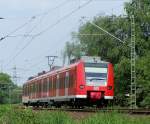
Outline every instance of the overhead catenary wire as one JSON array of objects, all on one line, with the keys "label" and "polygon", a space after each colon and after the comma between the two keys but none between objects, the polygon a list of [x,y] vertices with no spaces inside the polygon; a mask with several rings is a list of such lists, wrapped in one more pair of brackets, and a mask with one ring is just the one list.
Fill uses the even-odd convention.
[{"label": "overhead catenary wire", "polygon": [[56,20],[58,21],[53,24],[48,26],[47,28],[40,32],[36,34],[35,35],[35,36],[39,36],[43,34],[49,30],[50,29],[54,27],[61,22],[61,21],[66,19],[71,16],[76,12],[84,7],[93,1],[94,0],[87,0],[89,1],[81,5],[75,9],[73,10],[69,13],[64,16],[58,20]]},{"label": "overhead catenary wire", "polygon": [[61,3],[55,7],[48,10],[40,14],[35,15],[31,17],[30,18],[29,20],[20,26],[18,27],[17,28],[6,35],[0,38],[0,42],[5,39],[9,37],[32,37],[29,35],[25,35],[27,34],[21,35],[16,35],[12,36],[12,34],[16,33],[18,31],[23,28],[28,24],[38,17],[42,16],[46,16],[47,15],[51,12],[59,8],[60,7],[64,6],[67,2],[69,0],[65,0],[65,1]]},{"label": "overhead catenary wire", "polygon": [[67,4],[68,2],[68,0],[65,0],[65,1],[54,7],[40,14],[34,15],[37,16],[43,16],[47,15],[57,9]]},{"label": "overhead catenary wire", "polygon": [[[38,65],[43,61],[45,57],[44,54],[48,55],[45,53],[47,53],[52,49],[48,49],[46,50],[39,55],[35,57],[28,60],[26,61],[30,61],[34,62],[32,61],[36,60],[36,63],[31,63],[28,67],[27,70],[28,68],[28,70],[32,68],[33,69],[35,69],[37,66]],[[63,40],[63,41],[66,40],[69,38],[68,36],[70,36],[70,32],[68,33],[63,37],[59,38],[59,40],[58,40],[54,43],[58,43],[60,45],[59,43]],[[70,29],[72,30],[77,26],[74,26]],[[37,61],[36,59],[40,59],[39,58],[41,59]],[[60,59],[59,55],[58,58]],[[44,57],[43,58],[43,56],[44,56]],[[66,39],[66,38],[67,38],[67,39]]]},{"label": "overhead catenary wire", "polygon": [[20,26],[18,27],[17,28],[6,35],[0,38],[0,42],[3,42],[1,41],[8,37],[11,37],[9,36],[15,33],[26,26],[28,24],[34,20],[35,18],[36,17],[31,17],[29,20]]},{"label": "overhead catenary wire", "polygon": [[[29,45],[31,41],[32,43],[32,41],[35,37],[35,36],[36,35],[30,34],[35,28],[37,28],[37,26],[41,23],[44,18],[44,16],[45,16],[56,9],[59,9],[57,8],[64,6],[62,5],[66,5],[64,4],[68,1],[67,0],[65,1],[53,8],[46,12],[46,14],[42,14],[34,16],[32,17],[36,18],[37,16],[41,16],[41,18],[37,24],[35,24],[31,30],[25,34],[14,35],[10,35],[10,34],[6,36],[9,37],[21,37],[21,36],[25,38],[26,38],[30,37],[31,39],[32,40],[27,40],[29,41],[22,47],[22,49],[17,52],[14,57],[13,56],[12,59],[10,61],[10,63],[19,55],[21,51],[23,51],[28,45],[28,43]],[[21,44],[19,43],[17,46],[18,46]],[[11,57],[8,57],[10,58],[11,58]]]},{"label": "overhead catenary wire", "polygon": [[11,57],[13,58],[5,65],[7,66],[19,55],[23,52],[26,47],[28,47],[35,38],[43,34],[54,27],[62,21],[68,18],[76,12],[80,10],[81,9],[86,6],[94,0],[88,0],[87,2],[81,5],[75,9],[73,10],[72,11],[61,18],[55,23],[51,25],[50,24],[47,28],[40,32],[32,36],[30,40],[25,44],[19,52],[18,51],[16,55],[15,53],[15,56]]}]

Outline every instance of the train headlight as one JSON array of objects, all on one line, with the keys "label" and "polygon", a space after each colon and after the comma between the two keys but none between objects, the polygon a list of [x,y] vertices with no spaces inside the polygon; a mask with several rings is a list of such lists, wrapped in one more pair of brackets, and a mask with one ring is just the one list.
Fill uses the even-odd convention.
[{"label": "train headlight", "polygon": [[84,89],[86,87],[84,85],[80,85],[80,89]]},{"label": "train headlight", "polygon": [[112,86],[108,86],[107,88],[108,90],[112,90]]}]

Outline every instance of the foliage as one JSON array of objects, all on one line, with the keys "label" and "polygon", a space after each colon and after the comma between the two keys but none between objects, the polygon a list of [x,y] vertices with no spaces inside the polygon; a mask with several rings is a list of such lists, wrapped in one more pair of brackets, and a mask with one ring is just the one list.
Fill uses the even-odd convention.
[{"label": "foliage", "polygon": [[[3,124],[127,124],[125,123],[132,124],[149,124],[150,119],[149,116],[139,116],[139,114],[137,119],[137,116],[133,116],[126,114],[121,114],[116,112],[102,113],[91,114],[90,116],[85,116],[85,118],[81,119],[78,118],[78,119],[73,116],[73,113],[72,114],[68,114],[71,112],[53,111],[37,111],[29,109],[17,109],[13,107],[10,110],[9,106],[5,105],[7,106],[2,105],[4,106],[0,106],[0,123]],[[76,116],[80,116],[76,114],[75,112]],[[3,115],[2,117],[2,113],[3,111]]]},{"label": "foliage", "polygon": [[21,97],[20,94],[21,96],[20,90],[22,93],[22,88],[20,88],[12,82],[11,78],[8,74],[2,73],[0,73],[0,104],[8,103],[12,102],[10,103],[17,103],[21,101]]},{"label": "foliage", "polygon": [[19,109],[13,109],[12,107],[12,110],[6,113],[1,117],[0,122],[2,124],[70,124],[71,120],[71,118],[69,118],[69,117],[65,112],[61,112],[57,111],[58,112],[41,111],[35,112],[37,111],[32,111],[31,109],[27,109],[23,110]]},{"label": "foliage", "polygon": [[66,57],[67,59],[69,64],[72,58],[73,60],[75,56],[75,58],[80,58],[81,54],[81,52],[80,43],[79,45],[76,41],[76,43],[73,42],[69,43],[71,42],[66,42],[66,44],[64,50],[62,54],[63,54],[63,64],[65,64]]},{"label": "foliage", "polygon": [[2,73],[0,73],[0,103],[8,103],[9,101],[9,96],[10,86],[13,84],[9,75]]},{"label": "foliage", "polygon": [[148,117],[137,117],[139,118],[128,116],[130,115],[121,114],[114,112],[110,112],[112,113],[99,113],[87,119],[83,120],[81,124],[148,124],[150,120]]},{"label": "foliage", "polygon": [[[128,99],[126,99],[125,94],[129,94],[130,92],[130,74],[130,52],[131,30],[131,20],[130,18],[133,14],[135,18],[136,48],[136,53],[137,87],[137,102],[138,106],[140,106],[150,108],[150,97],[149,99],[150,93],[150,69],[149,71],[150,65],[150,1],[148,0],[133,0],[133,2],[131,2],[125,3],[125,8],[127,15],[127,17],[121,16],[114,16],[116,15],[109,16],[105,16],[95,17],[92,22],[106,30],[110,33],[122,40],[125,43],[122,43],[106,34],[102,31],[94,26],[89,22],[86,23],[80,26],[79,30],[77,34],[91,34],[91,36],[85,36],[79,35],[79,36],[75,38],[74,42],[71,43],[74,44],[78,44],[79,47],[80,45],[80,56],[82,52],[84,55],[93,56],[100,56],[103,60],[108,61],[114,64],[115,76],[115,94],[118,100],[116,103],[122,105],[127,105]],[[72,47],[71,54],[73,57],[73,51],[76,52]],[[98,36],[93,34],[101,34]]]}]

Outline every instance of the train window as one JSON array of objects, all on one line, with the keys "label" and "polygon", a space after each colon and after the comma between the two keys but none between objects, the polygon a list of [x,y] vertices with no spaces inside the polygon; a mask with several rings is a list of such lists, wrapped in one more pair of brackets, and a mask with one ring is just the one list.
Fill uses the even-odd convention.
[{"label": "train window", "polygon": [[52,76],[51,78],[51,89],[55,88],[54,87],[54,84]]},{"label": "train window", "polygon": [[26,96],[28,96],[29,95],[28,84],[26,86]]},{"label": "train window", "polygon": [[23,85],[23,96],[25,96],[25,85]]},{"label": "train window", "polygon": [[85,67],[90,67],[93,68],[91,67],[98,68],[107,68],[108,67],[108,63],[85,63]]},{"label": "train window", "polygon": [[46,77],[43,81],[43,92],[47,92],[47,79]]},{"label": "train window", "polygon": [[74,80],[73,79],[73,75],[72,73],[69,77],[69,88],[73,87]]},{"label": "train window", "polygon": [[53,77],[53,88],[55,91],[56,87],[56,77]]},{"label": "train window", "polygon": [[65,88],[65,76],[63,74],[62,81],[62,88]]},{"label": "train window", "polygon": [[29,96],[29,85],[27,85],[27,96]]},{"label": "train window", "polygon": [[28,87],[29,91],[29,97],[31,93],[31,87],[29,83]]},{"label": "train window", "polygon": [[39,93],[41,93],[42,89],[42,83],[40,79],[39,84]]},{"label": "train window", "polygon": [[49,90],[53,89],[52,88],[52,80],[50,76],[49,81]]},{"label": "train window", "polygon": [[24,85],[23,88],[23,95],[26,96],[26,85]]},{"label": "train window", "polygon": [[35,93],[35,82],[33,82],[33,93]]},{"label": "train window", "polygon": [[60,83],[60,79],[58,78],[60,78],[58,74],[56,80],[56,89],[59,89]]},{"label": "train window", "polygon": [[61,90],[62,88],[62,77],[59,78],[59,84],[60,82],[59,87]]},{"label": "train window", "polygon": [[38,91],[38,88],[37,81],[35,83],[35,93],[39,92]]},{"label": "train window", "polygon": [[65,88],[68,88],[69,86],[69,72],[66,72],[65,81]]},{"label": "train window", "polygon": [[39,81],[37,81],[37,93],[39,93]]},{"label": "train window", "polygon": [[31,92],[33,95],[33,84],[31,84]]},{"label": "train window", "polygon": [[63,88],[65,88],[65,76],[63,76]]},{"label": "train window", "polygon": [[31,84],[29,85],[30,89],[29,87],[30,93],[31,96],[32,92],[32,85]]},{"label": "train window", "polygon": [[29,95],[27,94],[28,88],[26,84],[25,87],[25,96]]},{"label": "train window", "polygon": [[87,85],[92,86],[104,86],[106,85],[107,77],[107,72],[108,64],[106,63],[85,63],[85,73],[86,81]]},{"label": "train window", "polygon": [[58,88],[62,89],[66,86],[64,86],[65,82],[65,76],[64,75],[60,75],[60,77],[59,81],[60,79],[59,84],[60,82],[60,87]]}]

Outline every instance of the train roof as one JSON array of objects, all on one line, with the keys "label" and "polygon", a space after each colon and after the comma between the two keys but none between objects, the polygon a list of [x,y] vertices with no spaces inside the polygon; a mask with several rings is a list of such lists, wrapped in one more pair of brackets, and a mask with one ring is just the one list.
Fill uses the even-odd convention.
[{"label": "train roof", "polygon": [[[69,65],[65,67],[58,68],[51,71],[45,72],[44,70],[42,74],[41,72],[41,75],[39,75],[29,78],[29,80],[26,80],[28,81],[24,84],[29,83],[38,79],[44,78],[51,74],[53,74],[54,76],[54,74],[68,70],[73,67],[77,66],[80,62],[87,62],[87,63],[90,61],[84,61],[86,60],[82,59],[78,61],[76,61],[76,62]],[[103,61],[99,61],[100,63],[104,63],[108,64],[110,62]]]},{"label": "train roof", "polygon": [[69,69],[78,65],[81,61],[79,61],[77,62],[72,64],[65,67],[62,67],[58,69],[46,72],[44,70],[44,73],[39,76],[38,75],[34,77],[30,77],[32,78],[30,79],[25,83],[29,83],[36,80],[41,78],[46,77],[51,74],[54,74],[65,71],[65,70],[69,70]]}]

